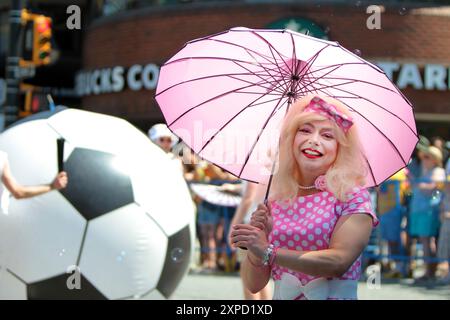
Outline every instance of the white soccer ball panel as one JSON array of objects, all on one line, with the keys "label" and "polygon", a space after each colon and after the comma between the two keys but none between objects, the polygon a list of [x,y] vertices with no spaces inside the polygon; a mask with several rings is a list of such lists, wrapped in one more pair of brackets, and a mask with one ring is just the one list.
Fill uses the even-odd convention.
[{"label": "white soccer ball panel", "polygon": [[139,207],[135,204],[131,204],[90,221],[87,232],[80,264],[81,273],[101,292],[109,299],[118,299],[140,295],[156,287],[164,263],[167,247],[167,237],[153,220]]},{"label": "white soccer ball panel", "polygon": [[190,195],[187,185],[183,177],[182,173],[174,169],[173,161],[167,158],[160,162],[156,162],[153,150],[149,148],[144,150],[141,156],[134,161],[140,164],[135,167],[140,168],[147,165],[148,169],[144,171],[134,170],[130,172],[135,200],[140,205],[159,223],[164,232],[169,235],[173,234],[191,222],[195,216],[195,206]]},{"label": "white soccer ball panel", "polygon": [[67,267],[76,263],[80,250],[86,221],[57,190],[46,194],[32,198],[19,200],[11,199],[8,215],[0,214],[0,243],[4,256],[4,266],[11,270],[28,283],[36,282],[66,272]]}]

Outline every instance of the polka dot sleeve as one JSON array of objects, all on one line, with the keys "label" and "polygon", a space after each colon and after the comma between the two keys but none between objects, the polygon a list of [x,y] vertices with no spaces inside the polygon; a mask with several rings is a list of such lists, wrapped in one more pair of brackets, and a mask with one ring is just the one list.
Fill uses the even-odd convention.
[{"label": "polka dot sleeve", "polygon": [[372,207],[370,194],[367,189],[363,189],[355,188],[352,193],[349,193],[347,202],[341,202],[337,207],[337,212],[340,216],[344,216],[352,214],[361,213],[365,213],[371,216],[373,221],[373,227],[375,227],[380,223]]}]

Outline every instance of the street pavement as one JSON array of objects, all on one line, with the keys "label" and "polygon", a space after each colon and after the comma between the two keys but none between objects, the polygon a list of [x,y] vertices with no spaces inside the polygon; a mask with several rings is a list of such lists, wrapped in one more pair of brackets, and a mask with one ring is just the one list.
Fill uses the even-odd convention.
[{"label": "street pavement", "polygon": [[[242,286],[238,273],[225,273],[203,274],[197,271],[191,271],[182,281],[171,298],[173,300],[243,300]],[[439,285],[430,283],[426,284],[415,284],[413,279],[380,279],[379,286],[375,285],[375,281],[371,281],[368,285],[365,281],[360,281],[358,287],[358,297],[362,300],[450,300],[450,285]]]}]

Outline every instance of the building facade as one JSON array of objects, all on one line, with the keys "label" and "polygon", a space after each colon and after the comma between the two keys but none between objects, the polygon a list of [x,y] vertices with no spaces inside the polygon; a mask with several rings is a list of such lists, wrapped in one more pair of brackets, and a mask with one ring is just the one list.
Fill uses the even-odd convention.
[{"label": "building facade", "polygon": [[[160,66],[181,48],[187,41],[238,26],[253,28],[288,28],[302,32],[308,29],[309,34],[335,41],[364,58],[380,66],[413,104],[419,132],[428,136],[439,135],[450,140],[450,7],[440,6],[423,7],[420,3],[414,3],[405,7],[403,2],[397,5],[389,2],[374,9],[363,3],[351,4],[344,1],[304,1],[300,3],[289,1],[211,1],[169,5],[151,5],[120,11],[114,14],[97,18],[84,33],[82,68],[76,75],[76,88],[82,99],[83,108],[94,111],[123,117],[145,130],[152,124],[163,120],[154,96]],[[370,29],[378,22],[379,28]],[[375,19],[379,11],[379,20]]]}]

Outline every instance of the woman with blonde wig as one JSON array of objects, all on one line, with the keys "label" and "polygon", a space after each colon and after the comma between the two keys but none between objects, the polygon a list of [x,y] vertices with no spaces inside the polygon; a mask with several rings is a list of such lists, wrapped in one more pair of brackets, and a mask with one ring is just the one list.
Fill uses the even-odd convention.
[{"label": "woman with blonde wig", "polygon": [[372,228],[379,223],[372,210],[369,193],[364,187],[366,177],[370,172],[362,150],[356,126],[348,109],[339,100],[317,95],[309,95],[298,100],[290,107],[281,130],[278,165],[274,174],[267,205],[260,204],[252,216],[250,224],[238,224],[233,226],[231,241],[237,247],[245,247],[249,251],[241,266],[244,283],[250,291],[257,292],[266,285],[271,277],[274,281],[274,299],[302,300],[307,299],[357,299],[357,281],[361,274],[361,254],[368,242]]}]

